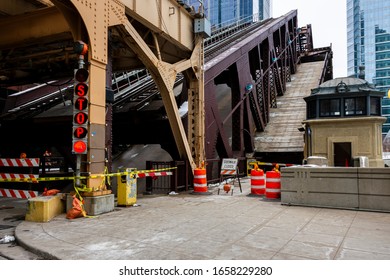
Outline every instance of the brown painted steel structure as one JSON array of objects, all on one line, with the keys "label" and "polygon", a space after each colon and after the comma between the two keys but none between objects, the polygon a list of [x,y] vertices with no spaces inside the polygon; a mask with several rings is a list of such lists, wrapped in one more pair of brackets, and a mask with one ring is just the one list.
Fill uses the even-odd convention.
[{"label": "brown painted steel structure", "polygon": [[[204,161],[204,134],[203,125],[204,110],[203,71],[201,66],[203,61],[202,38],[194,34],[193,27],[194,16],[175,0],[149,0],[138,1],[134,0],[52,0],[51,2],[43,1],[18,1],[19,7],[15,7],[8,1],[1,1],[0,10],[3,16],[0,20],[0,48],[6,59],[1,68],[0,74],[2,80],[18,78],[25,80],[34,75],[34,71],[45,68],[45,64],[55,63],[61,65],[57,69],[67,68],[79,58],[72,53],[63,51],[66,40],[80,40],[89,44],[87,63],[90,72],[89,93],[88,153],[84,161],[88,164],[84,169],[90,174],[100,174],[104,172],[106,161],[106,130],[106,122],[110,123],[110,116],[106,117],[106,78],[107,64],[110,63],[109,73],[121,67],[127,70],[146,66],[154,79],[160,91],[180,156],[188,160],[192,169]],[[188,142],[173,93],[173,88],[176,77],[179,72],[185,72],[190,82],[189,95],[194,112],[192,120],[194,125],[189,126],[191,138]],[[95,190],[100,190],[100,179],[88,179],[88,184]],[[109,52],[109,44],[115,42],[117,46],[114,53]],[[51,52],[58,52],[54,61],[50,56]],[[25,58],[14,57],[14,53],[18,53]],[[26,63],[28,67],[21,69],[21,63]],[[36,51],[33,56],[25,56]],[[115,54],[119,63],[115,64]]]},{"label": "brown painted steel structure", "polygon": [[[205,51],[205,64],[202,68],[202,38],[194,36],[192,26],[193,17],[175,1],[120,1],[52,0],[56,7],[46,1],[18,1],[26,4],[25,11],[32,11],[25,15],[20,15],[21,11],[14,11],[14,15],[8,10],[9,15],[0,17],[0,34],[4,41],[0,42],[0,46],[7,58],[0,68],[0,76],[23,80],[36,79],[33,73],[49,64],[58,64],[65,78],[74,70],[68,66],[78,58],[67,43],[80,39],[89,40],[92,49],[89,59],[92,69],[91,78],[98,83],[90,88],[97,94],[92,99],[92,129],[99,132],[104,140],[92,141],[87,161],[92,163],[88,171],[92,173],[102,173],[105,164],[104,151],[106,146],[110,149],[110,124],[113,118],[110,105],[105,103],[105,87],[110,86],[105,74],[147,67],[159,87],[181,159],[187,158],[193,168],[204,160],[228,157],[242,158],[254,151],[254,132],[264,130],[270,118],[269,109],[277,106],[277,96],[283,95],[287,84],[304,54],[313,51],[311,28],[299,29],[297,23],[297,11],[293,11],[281,17],[264,22],[232,41],[218,45],[218,51]],[[182,125],[172,91],[176,75],[183,71],[189,88],[188,139]],[[231,90],[231,110],[224,119],[218,109],[216,90],[217,84],[227,84]],[[326,53],[330,62],[324,71],[322,81],[331,78],[331,49],[318,50],[319,54]],[[44,26],[48,28],[26,29],[26,25]],[[204,71],[204,100],[202,96],[202,70]],[[4,15],[7,7],[0,4],[0,9]],[[36,8],[47,7],[39,10],[29,8],[32,2]],[[230,140],[228,124],[232,126]],[[10,68],[3,67],[13,62]],[[40,49],[42,43],[47,49]],[[26,55],[28,49],[33,55]]]},{"label": "brown painted steel structure", "polygon": [[[269,119],[269,108],[276,107],[276,98],[284,92],[291,74],[295,73],[300,53],[297,50],[299,34],[297,23],[297,11],[293,11],[284,16],[266,23],[244,37],[216,56],[208,60],[205,65],[206,119],[206,150],[207,158],[224,157],[244,157],[246,153],[252,153],[254,149],[253,140],[255,131],[263,131]],[[215,96],[215,86],[221,83],[227,84],[231,90],[231,113],[223,120],[218,112],[218,105]],[[232,123],[232,141],[230,145],[224,125],[230,119]]]}]

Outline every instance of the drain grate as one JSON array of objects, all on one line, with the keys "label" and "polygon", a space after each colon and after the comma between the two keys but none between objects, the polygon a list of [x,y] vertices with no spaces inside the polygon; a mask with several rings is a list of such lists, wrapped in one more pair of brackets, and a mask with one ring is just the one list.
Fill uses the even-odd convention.
[{"label": "drain grate", "polygon": [[0,225],[0,230],[8,229],[16,226],[6,225]]}]

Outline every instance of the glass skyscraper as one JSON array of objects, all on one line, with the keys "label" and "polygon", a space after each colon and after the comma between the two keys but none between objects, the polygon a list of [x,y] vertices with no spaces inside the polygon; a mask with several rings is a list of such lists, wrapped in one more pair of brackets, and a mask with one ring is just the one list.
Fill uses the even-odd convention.
[{"label": "glass skyscraper", "polygon": [[271,0],[240,0],[240,17],[243,18],[248,18],[251,16],[255,16],[260,20],[268,18],[272,17],[271,16]]},{"label": "glass skyscraper", "polygon": [[[265,19],[271,17],[271,0],[202,0],[205,10],[205,15],[210,21],[212,28],[217,28],[229,25],[238,21],[245,19],[251,21],[253,20],[252,17],[255,16],[255,21]],[[199,0],[188,0],[186,4],[194,6],[196,10],[199,5]]]},{"label": "glass skyscraper", "polygon": [[259,2],[259,18],[262,19],[266,19],[271,17],[271,0],[258,0]]},{"label": "glass skyscraper", "polygon": [[[390,0],[347,0],[347,23],[348,65],[348,75],[363,78],[369,82],[374,84],[380,90],[388,93],[390,89]],[[390,129],[390,100],[387,93],[382,102],[382,114],[387,117],[387,121],[383,126],[382,134],[384,138]]]}]

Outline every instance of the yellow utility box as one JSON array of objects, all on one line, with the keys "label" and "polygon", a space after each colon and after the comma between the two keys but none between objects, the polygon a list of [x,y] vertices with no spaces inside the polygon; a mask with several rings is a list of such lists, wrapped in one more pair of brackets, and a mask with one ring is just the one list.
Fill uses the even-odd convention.
[{"label": "yellow utility box", "polygon": [[125,172],[128,174],[122,175],[118,175],[118,179],[117,198],[117,205],[120,206],[131,206],[135,204],[136,203],[137,195],[137,185],[136,174],[134,174],[130,173],[137,170],[134,168],[126,168],[124,169],[120,169],[119,172]]},{"label": "yellow utility box", "polygon": [[54,196],[45,196],[30,198],[28,201],[28,209],[25,218],[26,221],[39,222],[47,222],[54,218],[54,217],[59,215],[65,212],[65,204],[62,199],[62,194],[58,194]]}]

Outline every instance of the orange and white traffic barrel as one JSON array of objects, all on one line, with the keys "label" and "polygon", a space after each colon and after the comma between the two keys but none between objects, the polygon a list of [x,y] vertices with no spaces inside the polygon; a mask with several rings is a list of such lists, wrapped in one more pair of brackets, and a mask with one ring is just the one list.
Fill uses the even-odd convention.
[{"label": "orange and white traffic barrel", "polygon": [[277,199],[281,197],[281,176],[280,172],[272,171],[267,171],[266,174],[266,182],[265,197],[268,199]]},{"label": "orange and white traffic barrel", "polygon": [[261,169],[252,169],[251,172],[251,195],[254,196],[264,195],[265,193],[265,180],[264,171]]},{"label": "orange and white traffic barrel", "polygon": [[210,194],[208,191],[207,180],[206,173],[206,169],[204,168],[196,168],[194,171],[194,178],[193,182],[194,188],[193,194]]}]

